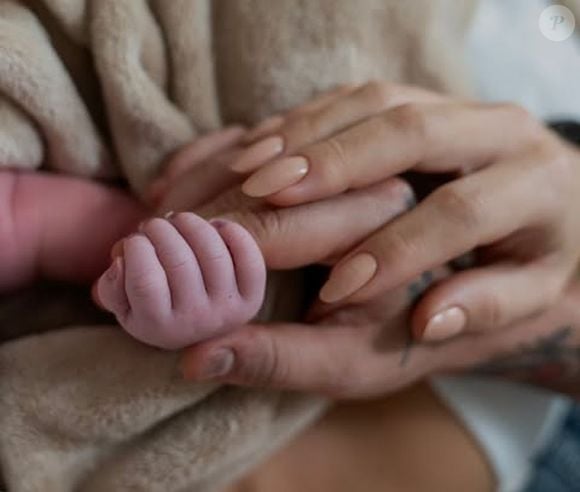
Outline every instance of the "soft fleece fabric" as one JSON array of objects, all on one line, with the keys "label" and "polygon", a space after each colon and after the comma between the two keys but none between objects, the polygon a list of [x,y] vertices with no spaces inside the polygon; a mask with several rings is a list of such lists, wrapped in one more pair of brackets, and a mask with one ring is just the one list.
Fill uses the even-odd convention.
[{"label": "soft fleece fabric", "polygon": [[[32,169],[41,167],[91,178],[123,175],[137,194],[141,194],[169,155],[200,133],[234,122],[250,123],[304,101],[320,91],[340,83],[381,79],[412,83],[457,94],[468,92],[462,62],[463,37],[477,2],[446,0],[290,0],[278,1],[264,0],[0,0],[0,165]],[[176,369],[177,355],[139,345],[114,326],[95,326],[96,318],[78,291],[41,287],[41,294],[29,293],[6,300],[0,308],[4,343],[0,345],[0,462],[3,481],[10,492],[123,491],[215,491],[287,441],[319,414],[325,402],[305,395],[194,385],[180,381]],[[299,314],[299,289],[273,279],[263,319],[292,318]]]}]

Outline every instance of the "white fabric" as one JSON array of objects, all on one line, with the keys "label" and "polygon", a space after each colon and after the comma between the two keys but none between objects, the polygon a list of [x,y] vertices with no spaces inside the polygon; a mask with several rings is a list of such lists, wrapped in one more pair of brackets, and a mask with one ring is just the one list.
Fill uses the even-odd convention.
[{"label": "white fabric", "polygon": [[543,449],[561,423],[568,410],[570,403],[566,398],[552,395],[552,393],[516,383],[480,378],[456,377],[458,378],[441,378],[431,383],[436,391],[472,433],[482,447],[495,473],[499,492],[518,492],[528,479],[532,463],[530,458]]},{"label": "white fabric", "polygon": [[[511,101],[521,104],[541,119],[559,119],[572,118],[580,121],[580,38],[578,32],[566,41],[554,42],[544,37],[539,28],[538,21],[542,10],[550,4],[542,0],[486,0],[481,2],[469,40],[467,55],[481,99],[489,101]],[[441,378],[433,382],[433,387],[473,434],[483,448],[495,473],[499,492],[519,492],[525,484],[531,470],[531,460],[549,441],[560,425],[571,403],[566,398],[520,384],[475,378]]]}]

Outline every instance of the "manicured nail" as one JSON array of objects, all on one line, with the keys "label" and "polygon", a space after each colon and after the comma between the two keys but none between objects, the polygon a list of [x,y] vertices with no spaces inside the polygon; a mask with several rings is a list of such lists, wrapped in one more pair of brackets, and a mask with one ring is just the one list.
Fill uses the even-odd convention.
[{"label": "manicured nail", "polygon": [[264,197],[281,191],[301,181],[308,172],[309,166],[308,161],[302,156],[284,158],[268,165],[257,171],[245,181],[242,187],[242,191],[247,195],[253,197]]},{"label": "manicured nail", "polygon": [[232,370],[235,358],[232,349],[221,348],[214,351],[202,367],[199,372],[197,379],[202,380],[209,380],[224,376]]},{"label": "manicured nail", "polygon": [[284,149],[284,142],[281,136],[272,136],[262,140],[258,141],[243,152],[233,163],[230,167],[234,172],[242,173],[246,173],[258,168],[263,164],[281,154]]},{"label": "manicured nail", "polygon": [[280,115],[275,115],[265,119],[252,129],[243,136],[242,142],[246,144],[252,143],[256,140],[276,130],[281,127],[284,122],[284,117]]},{"label": "manicured nail", "polygon": [[451,307],[440,312],[431,317],[426,326],[422,336],[422,340],[431,342],[442,341],[453,337],[464,331],[467,323],[467,316],[465,311],[459,307]]},{"label": "manicured nail", "polygon": [[378,268],[378,263],[374,256],[368,253],[361,253],[335,268],[328,280],[321,290],[319,296],[322,301],[328,303],[332,303],[337,302],[355,293],[368,283],[374,276]]}]

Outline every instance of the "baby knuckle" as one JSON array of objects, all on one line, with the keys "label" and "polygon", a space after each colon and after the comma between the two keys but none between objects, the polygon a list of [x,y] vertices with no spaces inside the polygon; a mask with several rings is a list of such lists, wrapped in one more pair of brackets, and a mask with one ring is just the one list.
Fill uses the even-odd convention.
[{"label": "baby knuckle", "polygon": [[171,258],[165,263],[164,270],[168,273],[174,273],[181,270],[185,269],[193,262],[193,257],[174,257],[176,258]]},{"label": "baby knuckle", "polygon": [[134,296],[139,299],[146,299],[150,298],[153,294],[156,288],[157,282],[154,276],[148,274],[144,274],[136,277],[132,279],[131,285],[131,289]]}]

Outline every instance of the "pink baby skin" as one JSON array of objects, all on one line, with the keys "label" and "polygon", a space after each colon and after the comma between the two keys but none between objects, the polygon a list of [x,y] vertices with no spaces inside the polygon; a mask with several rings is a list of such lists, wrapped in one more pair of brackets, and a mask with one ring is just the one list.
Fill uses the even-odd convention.
[{"label": "pink baby skin", "polygon": [[165,349],[178,349],[223,333],[246,323],[256,315],[263,301],[266,279],[266,270],[263,257],[253,237],[238,224],[221,220],[207,221],[190,212],[180,213],[168,218],[145,219],[147,211],[127,193],[86,180],[52,174],[2,171],[0,177],[0,245],[0,292],[5,292],[29,285],[39,278],[87,284],[98,278],[93,291],[102,307],[112,312],[126,331],[141,342]]}]

